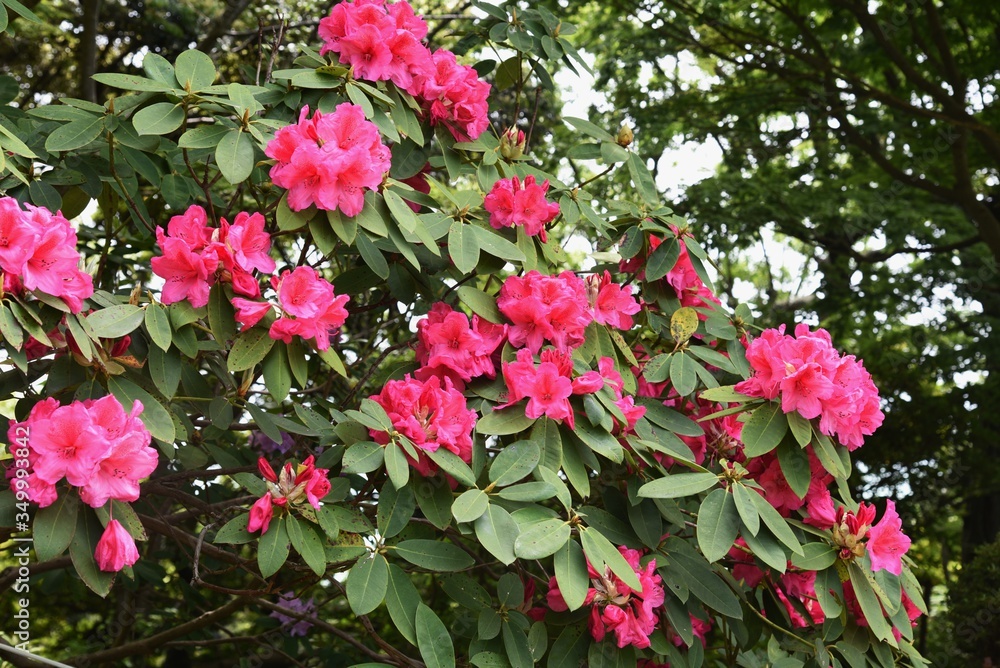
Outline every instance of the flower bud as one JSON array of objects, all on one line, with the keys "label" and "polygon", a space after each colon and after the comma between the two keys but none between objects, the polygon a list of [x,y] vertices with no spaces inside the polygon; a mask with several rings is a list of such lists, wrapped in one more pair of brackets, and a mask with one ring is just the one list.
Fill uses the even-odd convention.
[{"label": "flower bud", "polygon": [[618,133],[616,139],[617,144],[623,147],[628,147],[632,143],[634,136],[632,129],[627,124],[623,124]]},{"label": "flower bud", "polygon": [[126,566],[131,566],[138,560],[139,556],[134,540],[120,523],[116,520],[112,519],[108,524],[96,547],[94,556],[100,570],[107,572],[117,572]]},{"label": "flower bud", "polygon": [[525,148],[525,133],[513,126],[505,131],[500,139],[500,152],[503,158],[507,160],[513,160],[522,156]]}]

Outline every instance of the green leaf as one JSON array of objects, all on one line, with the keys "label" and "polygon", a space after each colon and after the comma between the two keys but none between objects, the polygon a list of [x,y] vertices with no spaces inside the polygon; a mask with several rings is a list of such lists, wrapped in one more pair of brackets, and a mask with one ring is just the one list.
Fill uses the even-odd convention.
[{"label": "green leaf", "polygon": [[165,398],[170,399],[175,395],[182,376],[183,368],[178,352],[174,350],[164,351],[155,346],[150,349],[147,359],[147,366],[152,380],[157,389]]},{"label": "green leaf", "polygon": [[471,522],[477,520],[486,512],[489,507],[489,498],[482,490],[476,489],[471,489],[462,493],[454,502],[452,506],[452,513],[458,522]]},{"label": "green leaf", "polygon": [[744,444],[746,457],[756,457],[767,453],[774,449],[781,441],[788,429],[788,422],[779,404],[771,402],[755,409],[743,427],[741,438]]},{"label": "green leaf", "polygon": [[292,545],[299,554],[316,575],[321,576],[326,572],[326,553],[323,541],[309,522],[296,520],[295,516],[289,515],[287,519],[287,530]]},{"label": "green leaf", "polygon": [[804,498],[810,486],[812,478],[811,469],[808,454],[797,444],[786,438],[782,440],[777,450],[779,465],[782,473],[791,489],[800,499]]},{"label": "green leaf", "polygon": [[167,351],[170,347],[172,339],[172,331],[167,313],[161,305],[155,304],[150,304],[145,307],[144,321],[151,340],[155,345],[163,351]]},{"label": "green leaf", "polygon": [[576,610],[582,606],[586,598],[590,584],[586,560],[584,553],[579,543],[574,540],[569,540],[555,553],[554,562],[554,567],[557,583],[569,610]]},{"label": "green leaf", "polygon": [[594,452],[601,455],[614,462],[619,463],[623,460],[624,450],[616,438],[602,428],[595,427],[580,419],[575,426],[574,435]]},{"label": "green leaf", "polygon": [[193,92],[201,90],[213,84],[216,76],[215,66],[208,55],[195,49],[190,49],[180,54],[175,61],[175,73],[177,80],[181,87],[188,91]]},{"label": "green leaf", "polygon": [[538,464],[541,453],[539,447],[531,441],[521,440],[507,446],[497,455],[490,467],[489,474],[490,481],[499,487],[510,485],[522,479],[531,473]]},{"label": "green leaf", "polygon": [[235,372],[250,369],[263,360],[273,346],[275,341],[271,339],[266,329],[255,327],[241,333],[236,339],[227,359],[227,367],[230,372]]},{"label": "green leaf", "polygon": [[394,553],[414,565],[433,571],[440,571],[444,572],[464,570],[474,565],[475,561],[469,554],[457,546],[441,541],[417,539],[403,541],[394,546]]},{"label": "green leaf", "polygon": [[565,627],[551,647],[547,664],[547,668],[578,668],[587,664],[588,649],[591,643],[590,635],[582,624],[572,624]]},{"label": "green leaf", "polygon": [[388,264],[381,252],[368,237],[366,234],[358,234],[356,240],[356,245],[363,259],[368,266],[375,274],[384,279],[388,278],[389,274],[389,269]]},{"label": "green leaf", "polygon": [[517,556],[524,559],[541,559],[554,554],[562,548],[569,539],[571,530],[568,523],[560,519],[549,519],[532,525],[523,532],[519,534],[514,544],[514,551]]},{"label": "green leaf", "polygon": [[204,125],[185,131],[180,137],[178,141],[178,147],[184,149],[213,149],[217,147],[222,139],[233,129],[223,124],[214,124],[212,125]]},{"label": "green leaf", "polygon": [[513,406],[503,409],[490,411],[477,421],[476,426],[477,433],[489,435],[506,435],[519,433],[525,430],[533,424],[535,420],[526,416],[523,407]]},{"label": "green leaf", "polygon": [[269,354],[265,357],[262,368],[265,385],[274,400],[280,404],[288,395],[292,384],[291,371],[288,364],[286,345],[282,342],[277,342],[272,348]]},{"label": "green leaf", "polygon": [[697,363],[685,353],[682,351],[673,355],[670,366],[670,377],[671,383],[680,396],[687,396],[694,392],[698,382]]},{"label": "green leaf", "polygon": [[482,291],[467,285],[462,285],[456,291],[459,299],[464,303],[475,313],[492,323],[501,323],[505,320],[497,307],[496,299]]},{"label": "green leaf", "polygon": [[476,235],[469,231],[470,226],[460,220],[455,220],[451,225],[448,236],[448,245],[449,253],[456,268],[465,275],[472,272],[478,264],[480,256],[480,250]]},{"label": "green leaf", "polygon": [[744,403],[755,400],[753,398],[735,391],[735,386],[721,386],[714,388],[706,389],[699,394],[700,398],[710,401],[721,403]]},{"label": "green leaf", "polygon": [[518,262],[523,262],[526,258],[519,248],[513,243],[492,231],[477,225],[470,225],[465,233],[471,233],[475,239],[480,249],[498,258]]},{"label": "green leaf", "polygon": [[143,323],[144,315],[143,309],[138,306],[127,304],[122,304],[95,311],[87,316],[86,320],[97,337],[110,339],[119,338],[132,332]]},{"label": "green leaf", "polygon": [[732,487],[736,508],[746,530],[755,535],[759,532],[760,524],[760,520],[759,515],[756,509],[756,505],[750,495],[757,493],[749,491],[742,483],[735,483]]},{"label": "green leaf", "polygon": [[71,122],[58,128],[50,134],[45,143],[46,150],[52,152],[62,152],[76,150],[89,144],[101,136],[105,128],[105,117],[98,116]]},{"label": "green leaf", "polygon": [[761,518],[778,540],[788,547],[795,553],[801,555],[803,554],[802,548],[787,522],[763,496],[755,493],[750,493],[751,498],[754,503]]},{"label": "green leaf", "polygon": [[645,276],[645,280],[649,282],[658,280],[664,277],[675,266],[680,254],[680,248],[676,238],[670,238],[659,245],[649,256],[646,263]]},{"label": "green leaf", "polygon": [[512,501],[527,502],[535,502],[544,501],[557,496],[557,488],[552,484],[548,482],[528,482],[507,487],[499,491],[496,495],[501,498]]},{"label": "green leaf", "polygon": [[892,628],[885,618],[883,610],[875,591],[866,577],[859,563],[855,561],[848,564],[849,577],[859,604],[870,629],[878,639],[896,647],[897,645],[892,633]]},{"label": "green leaf", "polygon": [[61,494],[54,503],[44,508],[40,508],[35,514],[31,527],[33,545],[37,561],[42,562],[48,561],[61,555],[69,546],[73,539],[77,526],[77,516],[79,508],[78,497],[72,494]]},{"label": "green leaf", "polygon": [[386,607],[394,626],[407,641],[414,645],[417,644],[415,625],[416,610],[421,601],[420,596],[409,577],[404,571],[394,564],[390,564],[388,585],[385,600]]},{"label": "green leaf", "polygon": [[803,570],[810,571],[821,571],[833,565],[837,558],[837,552],[829,544],[823,543],[807,543],[802,546],[803,551],[803,555],[793,555],[791,561],[794,566]]},{"label": "green leaf", "polygon": [[381,554],[376,553],[359,560],[350,570],[347,578],[346,593],[351,609],[356,615],[365,615],[371,613],[381,604],[385,597],[388,585],[388,565],[385,559]]},{"label": "green leaf", "polygon": [[77,521],[76,528],[69,546],[71,561],[77,573],[86,586],[103,598],[107,596],[111,589],[114,579],[114,574],[99,570],[94,556],[97,544],[102,536],[103,529],[94,512],[85,511],[77,513]]},{"label": "green leaf", "polygon": [[217,283],[211,289],[208,305],[208,318],[209,326],[216,341],[225,348],[228,344],[235,339],[237,334],[236,330],[235,311],[221,283]]},{"label": "green leaf", "polygon": [[672,409],[665,406],[660,402],[649,398],[637,397],[636,403],[647,408],[646,419],[676,434],[695,437],[704,435],[704,430],[699,424],[688,417]]},{"label": "green leaf", "polygon": [[703,554],[710,563],[717,561],[726,555],[735,543],[739,530],[740,520],[733,497],[726,489],[717,488],[707,495],[699,508],[697,520],[697,540]]},{"label": "green leaf", "polygon": [[[4,340],[16,350],[20,350],[24,341],[24,335],[23,330],[11,310],[5,305],[0,305],[0,333],[2,333]],[[75,316],[69,316],[66,320],[75,322]]]},{"label": "green leaf", "polygon": [[563,120],[571,125],[575,129],[601,141],[614,142],[616,138],[607,131],[585,119],[575,117],[563,116]]},{"label": "green leaf", "polygon": [[670,498],[678,498],[695,495],[718,484],[719,478],[715,473],[707,472],[696,472],[692,473],[669,474],[661,478],[642,485],[637,493],[640,497],[665,499]]},{"label": "green leaf", "polygon": [[92,76],[94,80],[102,84],[116,88],[132,91],[151,92],[165,92],[175,90],[174,85],[168,85],[164,82],[135,75],[128,74],[108,73],[99,73]]},{"label": "green leaf", "polygon": [[135,400],[139,400],[143,406],[143,410],[139,417],[153,437],[165,443],[173,443],[175,436],[175,426],[170,413],[161,402],[148,392],[123,376],[110,376],[107,381],[108,389],[118,400],[123,406],[126,412],[130,411]]},{"label": "green leaf", "polygon": [[220,171],[229,183],[236,184],[246,180],[250,175],[254,167],[254,143],[250,136],[239,129],[233,129],[224,136],[216,148],[215,155]]},{"label": "green leaf", "polygon": [[397,489],[401,489],[405,487],[409,479],[409,473],[410,467],[405,455],[402,450],[396,443],[391,442],[386,445],[385,452],[385,464],[386,470],[393,484]]},{"label": "green leaf", "polygon": [[642,591],[642,586],[635,572],[615,546],[597,530],[591,529],[581,529],[580,534],[582,546],[585,554],[598,573],[602,572],[605,564],[627,585],[637,591]]},{"label": "green leaf", "polygon": [[330,542],[335,542],[338,538],[340,530],[340,526],[336,512],[333,511],[331,505],[323,505],[317,513],[317,517],[324,532],[327,536]]},{"label": "green leaf", "polygon": [[249,518],[249,514],[242,514],[227,522],[217,533],[212,542],[216,544],[245,544],[251,542],[256,539],[255,535],[248,532],[247,529]]},{"label": "green leaf", "polygon": [[755,534],[744,533],[743,537],[752,553],[766,565],[778,572],[783,573],[787,570],[788,554],[782,546],[769,530],[763,530]]},{"label": "green leaf", "polygon": [[802,448],[806,447],[812,440],[812,426],[809,420],[803,417],[796,410],[786,414],[789,426],[796,441]]},{"label": "green leaf", "polygon": [[456,668],[454,645],[450,634],[446,626],[430,608],[422,603],[418,603],[415,615],[415,630],[419,652],[427,668]]},{"label": "green leaf", "polygon": [[385,447],[379,444],[371,441],[355,443],[346,449],[342,461],[342,472],[350,474],[367,473],[381,467],[383,463]]},{"label": "green leaf", "polygon": [[[476,520],[475,525],[476,534],[479,541],[493,556],[506,565],[513,563],[516,558],[513,547],[519,532],[517,524],[506,510],[496,505],[490,504],[486,512]],[[637,589],[641,589],[640,585]]]},{"label": "green leaf", "polygon": [[286,526],[286,519],[282,516],[271,521],[266,533],[261,536],[258,547],[257,558],[262,577],[267,578],[274,574],[283,566],[289,555],[289,548],[290,542]]},{"label": "green leaf", "polygon": [[475,486],[476,482],[475,476],[467,464],[460,458],[449,450],[440,447],[437,451],[426,453],[428,457],[440,467],[444,472],[449,474],[462,484],[468,486]]},{"label": "green leaf", "polygon": [[408,488],[397,489],[390,480],[384,484],[381,490],[377,511],[377,521],[380,532],[384,538],[390,538],[404,530],[412,518],[416,505],[412,490]]},{"label": "green leaf", "polygon": [[521,629],[513,627],[509,619],[502,622],[502,634],[504,646],[509,660],[512,666],[522,666],[529,667],[534,664],[526,635]]},{"label": "green leaf", "polygon": [[629,153],[627,164],[632,181],[638,191],[641,198],[648,205],[654,206],[659,202],[658,192],[653,178],[644,160],[636,153]]},{"label": "green leaf", "polygon": [[165,135],[179,128],[184,123],[185,115],[183,107],[178,104],[166,102],[161,102],[146,107],[136,112],[132,118],[133,125],[138,135]]}]

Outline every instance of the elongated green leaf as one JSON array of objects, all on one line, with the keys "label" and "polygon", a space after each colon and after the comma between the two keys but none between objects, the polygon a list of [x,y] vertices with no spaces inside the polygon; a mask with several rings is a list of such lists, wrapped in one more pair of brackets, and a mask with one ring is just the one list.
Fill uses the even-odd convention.
[{"label": "elongated green leaf", "polygon": [[500,410],[494,410],[487,413],[477,421],[476,428],[479,433],[490,435],[506,435],[520,433],[531,426],[536,420],[526,417],[523,406],[516,405]]},{"label": "elongated green leaf", "polygon": [[150,304],[145,307],[144,321],[151,340],[155,345],[163,351],[167,351],[170,347],[172,339],[172,331],[168,315],[163,307],[157,304]]},{"label": "elongated green leaf", "polygon": [[857,561],[848,564],[849,577],[859,604],[870,629],[878,639],[895,647],[897,644],[892,633],[892,627],[885,618],[883,609],[875,592]]},{"label": "elongated green leaf", "polygon": [[781,441],[788,429],[788,422],[779,404],[771,402],[755,409],[743,427],[741,438],[744,444],[747,457],[757,457],[773,450]]},{"label": "elongated green leaf", "polygon": [[579,543],[574,540],[569,540],[555,553],[554,562],[554,568],[558,586],[569,609],[575,610],[582,606],[585,600],[590,584],[586,560],[584,553]]},{"label": "elongated green leaf", "polygon": [[793,555],[791,560],[793,565],[801,569],[809,571],[821,571],[833,565],[837,558],[837,552],[829,545],[825,543],[808,543],[802,546],[803,550],[803,555]]},{"label": "elongated green leaf", "polygon": [[549,519],[533,525],[517,536],[514,546],[514,552],[518,557],[526,559],[541,559],[554,554],[564,546],[570,537],[570,525],[561,519]]},{"label": "elongated green leaf", "polygon": [[288,364],[286,345],[282,342],[272,346],[271,350],[264,360],[262,368],[265,384],[273,399],[280,403],[287,397],[292,385],[291,371]]},{"label": "elongated green leaf", "polygon": [[385,462],[386,470],[395,487],[398,489],[405,487],[409,479],[410,466],[402,449],[396,443],[390,442],[385,449]]},{"label": "elongated green leaf", "polygon": [[482,291],[470,286],[464,285],[459,287],[456,291],[460,300],[464,303],[475,313],[493,323],[501,323],[505,321],[497,306],[496,299]]},{"label": "elongated green leaf", "polygon": [[222,138],[216,148],[215,155],[219,168],[226,180],[233,184],[240,183],[249,177],[254,167],[254,144],[250,136],[239,129],[233,129]]},{"label": "elongated green leaf", "polygon": [[175,74],[178,82],[183,89],[193,92],[201,90],[213,84],[216,76],[215,66],[208,55],[195,49],[190,49],[180,54],[175,61]]},{"label": "elongated green leaf", "polygon": [[456,668],[454,645],[451,636],[446,626],[431,609],[423,603],[418,603],[415,614],[415,628],[418,650],[427,668]]},{"label": "elongated green leaf", "polygon": [[433,571],[459,571],[470,567],[476,562],[469,554],[457,546],[441,541],[418,539],[401,541],[394,548],[393,553],[415,565]]},{"label": "elongated green leaf", "polygon": [[386,607],[396,629],[413,645],[417,644],[415,625],[416,610],[421,601],[420,596],[409,577],[404,571],[394,564],[389,564],[389,580],[385,599]]},{"label": "elongated green leaf", "polygon": [[480,518],[487,510],[489,506],[489,498],[482,490],[476,489],[471,489],[462,493],[454,502],[452,506],[452,513],[458,522],[471,522]]},{"label": "elongated green leaf", "polygon": [[263,360],[274,344],[274,339],[270,338],[268,331],[262,328],[254,327],[241,333],[236,339],[228,357],[227,366],[230,373],[250,369]]},{"label": "elongated green leaf", "polygon": [[112,73],[97,73],[92,78],[96,81],[105,85],[125,90],[149,92],[164,92],[174,90],[176,88],[163,82],[135,75]]},{"label": "elongated green leaf", "polygon": [[697,540],[703,554],[710,563],[719,560],[727,554],[732,547],[737,537],[739,529],[739,517],[733,497],[727,490],[719,488],[712,491],[704,500],[699,508],[697,522]]},{"label": "elongated green leaf", "polygon": [[46,150],[53,152],[63,152],[78,149],[89,144],[103,134],[105,126],[103,117],[97,116],[71,122],[58,128],[50,134],[45,143]]},{"label": "elongated green leaf", "polygon": [[77,525],[69,546],[71,561],[77,573],[86,586],[102,597],[106,597],[110,591],[114,580],[114,574],[99,570],[95,557],[96,546],[101,537],[103,529],[95,514],[86,509],[82,509],[77,514]]},{"label": "elongated green leaf", "polygon": [[778,539],[795,553],[801,555],[803,554],[802,547],[786,521],[765,498],[755,493],[750,493],[751,498],[756,506],[759,514],[765,524]]},{"label": "elongated green leaf", "polygon": [[756,509],[756,505],[750,495],[757,493],[748,490],[744,485],[736,482],[732,487],[736,508],[745,529],[755,536],[759,532],[760,520],[759,515]]},{"label": "elongated green leaf", "polygon": [[718,484],[719,480],[716,474],[709,472],[697,472],[668,475],[645,484],[638,491],[638,496],[649,498],[678,498],[697,494]]},{"label": "elongated green leaf", "polygon": [[585,529],[580,532],[582,547],[591,564],[601,573],[605,564],[627,585],[637,591],[642,591],[642,586],[635,572],[615,546],[599,532],[593,529]]},{"label": "elongated green leaf", "polygon": [[120,304],[93,312],[86,317],[87,322],[98,337],[105,338],[119,338],[132,332],[142,324],[145,315],[143,309],[138,306],[127,304]]},{"label": "elongated green leaf", "polygon": [[139,400],[143,406],[143,410],[139,417],[153,437],[165,443],[173,443],[175,436],[175,426],[170,414],[161,402],[148,392],[123,376],[110,376],[107,381],[109,390],[123,406],[126,411],[130,411],[135,400]]},{"label": "elongated green leaf", "polygon": [[290,542],[286,526],[286,521],[283,516],[272,520],[268,529],[260,538],[257,554],[258,565],[262,576],[267,578],[276,573],[288,558],[290,550]]},{"label": "elongated green leaf", "polygon": [[474,236],[481,250],[501,259],[509,260],[517,262],[524,262],[525,256],[516,245],[491,230],[475,225],[470,225],[466,231]]},{"label": "elongated green leaf", "polygon": [[489,472],[490,481],[499,487],[510,485],[522,479],[531,473],[538,464],[541,453],[539,447],[531,441],[522,440],[507,446],[494,459]]},{"label": "elongated green leaf", "polygon": [[138,135],[164,135],[176,130],[183,124],[185,117],[183,106],[167,102],[161,102],[146,107],[136,112],[132,118],[133,125]]},{"label": "elongated green leaf", "polygon": [[324,542],[309,522],[296,520],[294,516],[290,515],[287,518],[287,529],[291,543],[294,548],[316,575],[321,576],[326,572],[326,552],[324,546]]},{"label": "elongated green leaf", "polygon": [[249,518],[249,514],[242,514],[226,523],[217,533],[214,540],[212,542],[216,544],[245,544],[251,542],[257,538],[255,534],[248,533],[247,529]]},{"label": "elongated green leaf", "polygon": [[460,220],[455,220],[451,225],[448,236],[448,245],[449,253],[456,268],[461,272],[467,274],[472,272],[478,264],[480,256],[480,249],[476,235],[468,231],[470,226]]},{"label": "elongated green leaf", "polygon": [[55,502],[44,508],[39,509],[35,515],[31,526],[33,545],[36,557],[39,562],[51,560],[61,555],[72,542],[77,526],[77,515],[79,508],[78,497],[71,494],[61,494]]},{"label": "elongated green leaf", "polygon": [[515,561],[514,544],[517,538],[519,529],[516,523],[507,511],[496,505],[490,504],[486,512],[476,520],[475,525],[476,535],[480,542],[490,553],[504,564],[509,565]]},{"label": "elongated green leaf", "polygon": [[444,471],[466,486],[475,486],[476,482],[475,476],[469,466],[456,455],[447,449],[439,448],[437,451],[427,453],[428,457]]},{"label": "elongated green leaf", "polygon": [[365,557],[358,561],[349,571],[346,587],[347,598],[352,611],[357,615],[368,614],[373,611],[381,604],[385,597],[388,585],[388,564],[382,555],[377,553]]}]

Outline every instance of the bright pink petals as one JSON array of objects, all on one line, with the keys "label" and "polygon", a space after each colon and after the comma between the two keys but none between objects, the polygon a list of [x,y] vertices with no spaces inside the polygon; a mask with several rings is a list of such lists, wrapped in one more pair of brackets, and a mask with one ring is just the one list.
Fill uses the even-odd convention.
[{"label": "bright pink petals", "polygon": [[[434,452],[443,447],[455,454],[468,464],[472,460],[472,434],[476,421],[476,412],[468,409],[466,399],[453,385],[451,379],[432,376],[422,381],[406,375],[404,379],[387,382],[380,394],[369,397],[384,408],[393,424],[393,428],[408,439],[421,451]],[[423,476],[431,476],[437,472],[437,467],[424,453],[419,453],[416,461],[407,455],[411,465]],[[372,439],[384,445],[391,439],[387,432],[371,430]]]},{"label": "bright pink petals", "polygon": [[588,295],[594,318],[597,323],[611,326],[624,331],[630,330],[634,323],[632,316],[639,312],[642,307],[632,294],[634,286],[623,286],[612,282],[610,272],[606,271],[602,274],[593,274],[587,278]]},{"label": "bright pink petals", "polygon": [[782,409],[785,413],[796,411],[808,419],[820,417],[820,432],[835,437],[851,451],[862,445],[864,436],[871,435],[882,423],[884,415],[880,409],[878,391],[863,364],[852,355],[841,356],[833,347],[829,334],[821,328],[812,333],[807,325],[798,324],[793,337],[784,335],[784,327],[766,330],[748,345],[746,355],[754,373],[751,378],[738,384],[736,390],[748,395],[772,400],[781,397]]},{"label": "bright pink petals", "polygon": [[496,368],[492,359],[493,354],[506,337],[507,326],[490,323],[474,315],[471,320],[463,313],[454,310],[446,303],[441,302],[434,304],[427,316],[417,322],[417,339],[416,358],[421,367],[414,375],[421,381],[432,375],[450,378],[457,389],[464,389],[465,383],[478,376],[496,377]]},{"label": "bright pink petals", "polygon": [[534,175],[528,175],[522,183],[518,177],[497,180],[484,200],[484,209],[490,213],[490,225],[497,230],[505,227],[522,226],[528,236],[539,236],[542,242],[546,241],[545,225],[553,221],[559,213],[559,204],[545,199],[550,182],[546,180],[537,185]]},{"label": "bright pink petals", "polygon": [[[304,339],[315,339],[317,350],[324,351],[330,348],[330,335],[340,329],[346,320],[348,313],[344,306],[349,300],[348,295],[336,295],[332,284],[320,277],[316,270],[306,266],[301,266],[292,271],[285,270],[279,277],[272,277],[272,284],[277,293],[279,305],[284,314],[271,325],[269,333],[272,338],[291,343],[293,335],[297,335]],[[241,314],[247,321],[256,322],[252,318],[266,313],[266,309],[241,303]]]},{"label": "bright pink petals", "polygon": [[362,108],[351,103],[341,103],[331,115],[318,111],[309,119],[309,107],[303,107],[298,123],[281,128],[268,144],[265,153],[278,162],[271,168],[270,176],[275,184],[288,190],[288,206],[296,212],[314,205],[323,210],[338,210],[347,216],[355,216],[363,209],[365,191],[377,189],[390,167],[391,155],[374,123],[366,120]]},{"label": "bright pink petals", "polygon": [[115,519],[110,519],[101,537],[96,546],[94,557],[100,570],[107,572],[117,572],[128,566],[135,564],[139,557],[138,550],[132,537],[122,525]]},{"label": "bright pink petals", "polygon": [[133,501],[139,497],[138,482],[152,473],[158,464],[158,453],[149,445],[152,437],[139,418],[143,405],[137,400],[128,414],[114,397],[110,395],[98,400],[77,401],[61,407],[55,399],[45,399],[34,406],[23,423],[11,421],[8,433],[12,443],[18,443],[18,435],[30,434],[30,438],[24,439],[31,471],[27,478],[29,498],[44,507],[57,499],[56,485],[64,479],[72,486],[80,488],[81,499],[93,507],[102,507],[108,500]]},{"label": "bright pink petals", "polygon": [[81,255],[76,249],[77,236],[69,221],[59,213],[54,214],[42,207],[25,204],[26,212],[12,197],[2,197],[0,201],[0,270],[3,274],[4,290],[17,293],[27,290],[36,290],[62,299],[74,314],[82,309],[82,301],[93,294],[92,277],[79,269]]},{"label": "bright pink petals", "polygon": [[[600,643],[610,631],[614,633],[616,645],[620,648],[632,645],[639,649],[650,647],[649,637],[656,628],[658,619],[658,608],[663,605],[665,598],[660,576],[655,573],[656,561],[651,559],[644,567],[640,565],[641,552],[621,546],[617,549],[634,570],[642,586],[641,590],[633,590],[606,566],[603,573],[598,573],[588,561],[588,569],[592,585],[587,592],[585,603],[591,606],[588,628],[594,640]],[[551,577],[546,601],[552,610],[560,612],[568,609],[555,577]]]},{"label": "bright pink petals", "polygon": [[329,493],[331,486],[328,477],[329,470],[315,467],[315,458],[311,455],[295,467],[290,461],[285,463],[279,474],[275,474],[274,470],[265,459],[259,458],[258,467],[268,490],[252,505],[249,516],[247,530],[251,533],[258,531],[266,533],[274,514],[274,506],[286,509],[301,507],[307,504],[315,510],[321,509],[321,500]]},{"label": "bright pink petals", "polygon": [[151,260],[153,272],[165,280],[160,301],[166,304],[187,300],[196,308],[207,304],[211,287],[217,280],[231,283],[236,294],[254,298],[260,296],[260,287],[254,271],[269,273],[274,271],[275,264],[269,253],[271,242],[270,235],[264,231],[265,220],[262,214],[239,212],[232,224],[221,218],[219,228],[208,227],[205,209],[194,204],[183,213],[170,219],[166,232],[159,226],[156,230],[157,240],[163,254]]},{"label": "bright pink petals", "polygon": [[570,271],[564,272],[556,276],[547,276],[533,270],[522,276],[510,276],[504,283],[500,291],[497,302],[499,309],[512,323],[508,337],[511,344],[516,347],[526,347],[536,355],[546,340],[561,350],[568,351],[582,344],[585,338],[585,329],[594,318],[590,310],[585,282]]},{"label": "bright pink petals", "polygon": [[902,522],[895,508],[894,500],[887,500],[887,505],[885,513],[880,521],[872,527],[868,533],[869,539],[867,545],[867,550],[870,557],[873,571],[885,570],[897,576],[901,575],[902,565],[901,558],[908,550],[911,544],[911,539],[901,532]]}]

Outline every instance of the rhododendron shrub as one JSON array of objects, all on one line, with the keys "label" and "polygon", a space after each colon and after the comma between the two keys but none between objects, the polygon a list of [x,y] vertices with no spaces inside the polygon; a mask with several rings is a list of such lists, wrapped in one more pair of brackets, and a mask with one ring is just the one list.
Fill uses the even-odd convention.
[{"label": "rhododendron shrub", "polygon": [[[96,75],[116,96],[100,106],[70,99],[29,110],[0,106],[0,247],[1,407],[8,417],[0,523],[17,545],[31,541],[28,566],[2,553],[0,568],[11,583],[27,568],[37,643],[23,649],[72,665],[190,664],[270,661],[299,665],[481,666],[922,665],[913,645],[913,623],[926,608],[911,567],[906,500],[853,496],[851,454],[877,435],[883,417],[876,383],[854,351],[815,323],[777,330],[715,294],[713,259],[662,199],[633,134],[566,117],[573,134],[542,132],[536,107],[557,67],[580,66],[570,26],[546,8],[480,5],[459,42],[404,2],[357,0],[333,5],[307,45],[264,40],[260,68],[246,63],[220,77],[210,56],[192,49],[169,61],[150,47],[132,73]],[[616,200],[598,199],[590,183],[614,177]],[[571,145],[534,144],[549,136],[572,136]],[[22,603],[3,596],[13,620]]]}]

